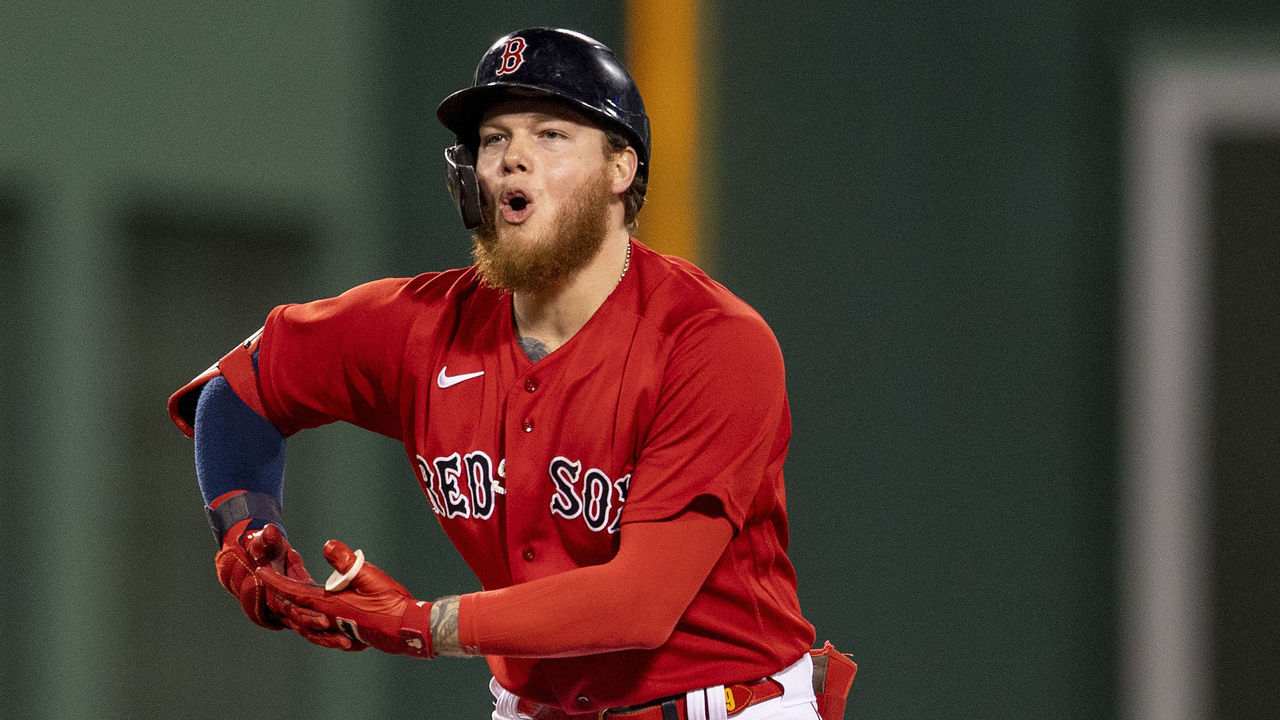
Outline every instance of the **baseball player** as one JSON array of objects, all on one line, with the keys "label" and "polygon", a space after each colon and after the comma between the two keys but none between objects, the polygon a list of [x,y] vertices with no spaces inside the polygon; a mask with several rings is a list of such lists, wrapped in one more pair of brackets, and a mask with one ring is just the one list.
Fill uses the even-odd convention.
[{"label": "baseball player", "polygon": [[[475,263],[471,267],[369,282],[337,297],[272,309],[261,330],[171,397],[174,423],[194,439],[197,475],[219,550],[215,562],[219,579],[256,624],[295,631],[316,645],[350,651],[369,648],[416,657],[485,656],[493,675],[494,719],[627,718],[840,718],[855,666],[829,646],[811,651],[815,631],[801,614],[790,560],[782,467],[791,435],[782,356],[772,332],[756,312],[689,262],[657,254],[630,236],[644,200],[650,157],[649,121],[634,80],[607,47],[579,33],[535,27],[502,37],[482,55],[473,85],[445,98],[436,115],[458,140],[445,154],[450,191],[473,238]],[[337,539],[323,546],[332,573],[324,584],[315,583],[282,531],[284,439],[298,430],[342,420],[400,441],[436,519],[479,580],[482,591],[429,599],[417,596]]]}]

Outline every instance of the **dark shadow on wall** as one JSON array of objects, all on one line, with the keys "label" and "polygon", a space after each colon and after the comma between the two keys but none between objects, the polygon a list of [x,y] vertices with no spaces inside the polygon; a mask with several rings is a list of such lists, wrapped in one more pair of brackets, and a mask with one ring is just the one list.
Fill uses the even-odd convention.
[{"label": "dark shadow on wall", "polygon": [[[125,446],[113,481],[124,499],[112,533],[121,539],[117,561],[131,582],[116,589],[118,607],[131,609],[119,617],[121,635],[136,641],[113,651],[113,707],[129,708],[132,717],[172,717],[178,709],[188,717],[212,716],[229,701],[226,688],[235,688],[236,706],[252,707],[263,716],[291,716],[308,707],[306,688],[313,682],[304,659],[305,643],[287,643],[249,623],[218,584],[211,563],[216,546],[208,529],[194,472],[193,445],[168,421],[166,397],[259,328],[271,306],[299,299],[314,261],[315,227],[306,214],[194,197],[162,196],[129,203],[119,217],[118,237],[126,259],[123,294],[126,326],[118,329],[129,341],[115,393]],[[157,539],[141,554],[135,545],[142,538]],[[267,686],[260,682],[265,668],[277,679]]]}]

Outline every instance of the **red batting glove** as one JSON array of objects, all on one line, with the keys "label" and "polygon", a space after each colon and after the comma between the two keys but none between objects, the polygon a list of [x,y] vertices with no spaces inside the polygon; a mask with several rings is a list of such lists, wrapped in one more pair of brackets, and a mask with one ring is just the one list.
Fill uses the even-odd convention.
[{"label": "red batting glove", "polygon": [[[434,657],[430,628],[431,602],[417,600],[400,584],[374,565],[366,562],[346,588],[336,592],[329,592],[322,586],[289,578],[272,569],[265,568],[257,574],[271,592],[290,605],[325,615],[335,628],[343,633],[355,643],[370,646],[391,654],[401,654],[428,659]],[[355,564],[356,556],[350,548],[339,540],[329,540],[323,548],[324,557],[338,572],[345,573]]]},{"label": "red batting glove", "polygon": [[222,547],[214,559],[218,577],[222,585],[239,600],[244,613],[258,625],[276,631],[289,627],[319,644],[351,650],[360,650],[345,636],[332,629],[327,617],[315,612],[286,603],[271,592],[258,576],[265,567],[275,572],[305,582],[313,582],[300,556],[290,545],[278,527],[270,523],[260,530],[248,531],[249,518],[232,525],[224,536]]},{"label": "red batting glove", "polygon": [[[273,630],[283,629],[283,624],[268,611],[263,583],[258,579],[256,572],[263,564],[250,554],[245,542],[257,539],[258,553],[265,553],[268,549],[261,540],[262,530],[246,531],[251,520],[245,519],[229,528],[223,538],[221,548],[214,559],[219,581],[234,596],[238,599],[245,614],[258,625]],[[284,553],[272,552],[271,554],[284,557],[270,558],[284,574],[292,574],[299,577],[309,577],[299,560],[293,574],[289,572],[289,553],[293,551],[289,547]]]}]

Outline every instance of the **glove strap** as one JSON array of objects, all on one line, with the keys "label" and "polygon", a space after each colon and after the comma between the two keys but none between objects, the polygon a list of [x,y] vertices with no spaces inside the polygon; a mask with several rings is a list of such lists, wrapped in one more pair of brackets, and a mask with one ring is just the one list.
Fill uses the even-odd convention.
[{"label": "glove strap", "polygon": [[283,531],[281,506],[272,496],[264,493],[242,492],[220,501],[215,509],[206,506],[206,513],[216,542],[221,545],[227,530],[238,522],[247,518],[257,521],[249,525],[261,527],[269,523],[277,525]]},{"label": "glove strap", "polygon": [[435,656],[430,623],[430,619],[433,603],[425,601],[411,601],[400,621],[399,637],[404,646],[401,652],[408,655],[432,660]]}]

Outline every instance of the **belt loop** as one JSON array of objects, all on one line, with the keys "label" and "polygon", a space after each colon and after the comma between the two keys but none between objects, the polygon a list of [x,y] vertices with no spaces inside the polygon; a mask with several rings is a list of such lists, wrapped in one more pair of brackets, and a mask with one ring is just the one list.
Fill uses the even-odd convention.
[{"label": "belt loop", "polygon": [[663,720],[683,720],[681,719],[677,703],[672,700],[667,700],[660,705],[662,713]]},{"label": "belt loop", "polygon": [[694,690],[688,692],[685,697],[685,714],[687,720],[708,720],[706,694],[706,690]]},{"label": "belt loop", "polygon": [[706,702],[706,714],[707,720],[728,720],[726,694],[724,685],[718,685],[704,690],[704,695]]}]

